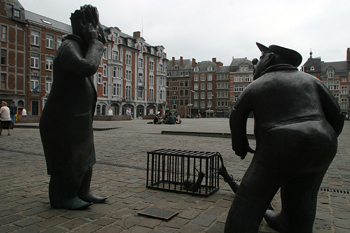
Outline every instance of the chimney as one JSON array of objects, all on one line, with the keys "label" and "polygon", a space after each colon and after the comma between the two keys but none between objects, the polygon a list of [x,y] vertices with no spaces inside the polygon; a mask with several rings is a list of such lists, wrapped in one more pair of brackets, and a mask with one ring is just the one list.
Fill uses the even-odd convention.
[{"label": "chimney", "polygon": [[196,65],[196,59],[192,58],[192,67],[194,68]]},{"label": "chimney", "polygon": [[347,48],[347,61],[350,61],[350,48]]},{"label": "chimney", "polygon": [[183,58],[184,57],[180,56],[180,67],[182,67],[183,63]]},{"label": "chimney", "polygon": [[172,57],[172,69],[175,65],[175,57]]},{"label": "chimney", "polygon": [[212,62],[216,63],[216,58],[212,58]]},{"label": "chimney", "polygon": [[134,39],[139,38],[141,37],[141,35],[140,31],[137,31],[133,33],[133,38],[136,38]]}]

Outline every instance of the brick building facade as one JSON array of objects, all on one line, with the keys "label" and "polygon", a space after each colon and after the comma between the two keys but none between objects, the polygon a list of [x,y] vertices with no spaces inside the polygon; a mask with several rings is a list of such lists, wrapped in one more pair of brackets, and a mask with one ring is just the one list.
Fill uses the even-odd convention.
[{"label": "brick building facade", "polygon": [[21,113],[25,104],[26,94],[25,81],[26,83],[25,70],[25,59],[26,37],[25,39],[26,31],[25,12],[21,4],[18,1],[2,0],[0,2],[0,26],[1,68],[0,93],[0,100],[5,101],[10,105],[14,99],[18,108],[19,113]]}]

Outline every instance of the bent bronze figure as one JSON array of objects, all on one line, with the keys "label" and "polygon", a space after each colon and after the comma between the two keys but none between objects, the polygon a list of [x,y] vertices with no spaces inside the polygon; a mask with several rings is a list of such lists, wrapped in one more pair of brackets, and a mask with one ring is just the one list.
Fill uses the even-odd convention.
[{"label": "bent bronze figure", "polygon": [[94,203],[101,203],[107,198],[95,196],[90,190],[90,185],[92,173],[92,167],[96,161],[92,126],[97,96],[91,77],[98,69],[104,49],[105,40],[97,9],[90,5],[85,5],[71,15],[73,34],[66,36],[55,57],[53,64],[53,85],[40,120],[40,132],[46,160],[48,174],[51,175],[49,187],[49,193],[50,203],[53,208],[78,209],[83,209]]},{"label": "bent bronze figure", "polygon": [[[257,43],[262,55],[259,62],[254,59],[254,80],[240,95],[230,116],[230,125],[232,136],[232,147],[236,154],[243,159],[248,152],[254,153],[254,157],[244,176],[235,196],[226,221],[225,232],[234,232],[243,233],[257,232],[263,216],[271,227],[281,232],[299,232],[308,233],[312,232],[314,219],[316,214],[317,196],[322,180],[337,151],[337,138],[341,132],[344,122],[338,103],[328,89],[316,78],[297,69],[303,59],[297,51],[274,45],[267,47],[261,44]],[[252,150],[249,145],[246,133],[246,125],[247,117],[253,111],[255,122],[256,151]],[[270,202],[280,187],[281,189],[282,210],[278,214],[271,210],[267,210]]]}]

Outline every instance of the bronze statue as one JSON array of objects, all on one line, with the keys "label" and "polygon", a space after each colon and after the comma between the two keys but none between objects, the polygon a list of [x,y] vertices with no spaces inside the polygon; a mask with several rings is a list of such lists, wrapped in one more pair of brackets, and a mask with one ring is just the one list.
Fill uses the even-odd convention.
[{"label": "bronze statue", "polygon": [[51,175],[49,187],[49,193],[50,203],[53,208],[76,209],[85,209],[93,203],[100,203],[106,200],[106,197],[99,197],[90,192],[90,185],[93,166],[95,162],[95,153],[92,123],[97,97],[96,91],[90,77],[95,74],[99,66],[104,49],[105,40],[97,9],[90,5],[85,5],[70,16],[73,34],[66,36],[55,57],[53,64],[53,85],[40,120],[40,132],[46,160],[48,174]]},{"label": "bronze statue", "polygon": [[[297,69],[303,59],[297,51],[274,45],[267,47],[261,44],[257,43],[262,55],[259,62],[253,59],[254,69],[254,80],[241,94],[236,102],[230,118],[230,125],[232,136],[232,147],[236,154],[243,159],[248,152],[254,153],[254,157],[244,176],[235,196],[226,221],[225,232],[258,232],[263,216],[271,227],[280,232],[300,232],[307,233],[312,232],[316,209],[318,192],[323,178],[337,151],[337,138],[342,130],[344,122],[338,103],[328,89],[316,78]],[[256,151],[250,148],[246,133],[246,125],[247,117],[252,111],[254,115],[255,123]],[[271,210],[266,209],[280,187],[281,189],[282,210],[278,214]]]}]

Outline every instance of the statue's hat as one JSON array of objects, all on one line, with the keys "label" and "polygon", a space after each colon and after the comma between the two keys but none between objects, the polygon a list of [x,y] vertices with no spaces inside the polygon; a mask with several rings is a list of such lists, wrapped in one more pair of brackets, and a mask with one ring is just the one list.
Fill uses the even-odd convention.
[{"label": "statue's hat", "polygon": [[265,46],[257,42],[256,43],[261,52],[271,53],[272,52],[277,54],[281,56],[288,61],[288,63],[296,67],[297,67],[301,64],[302,60],[302,56],[296,51],[286,48],[276,45],[271,45],[268,47]]}]

